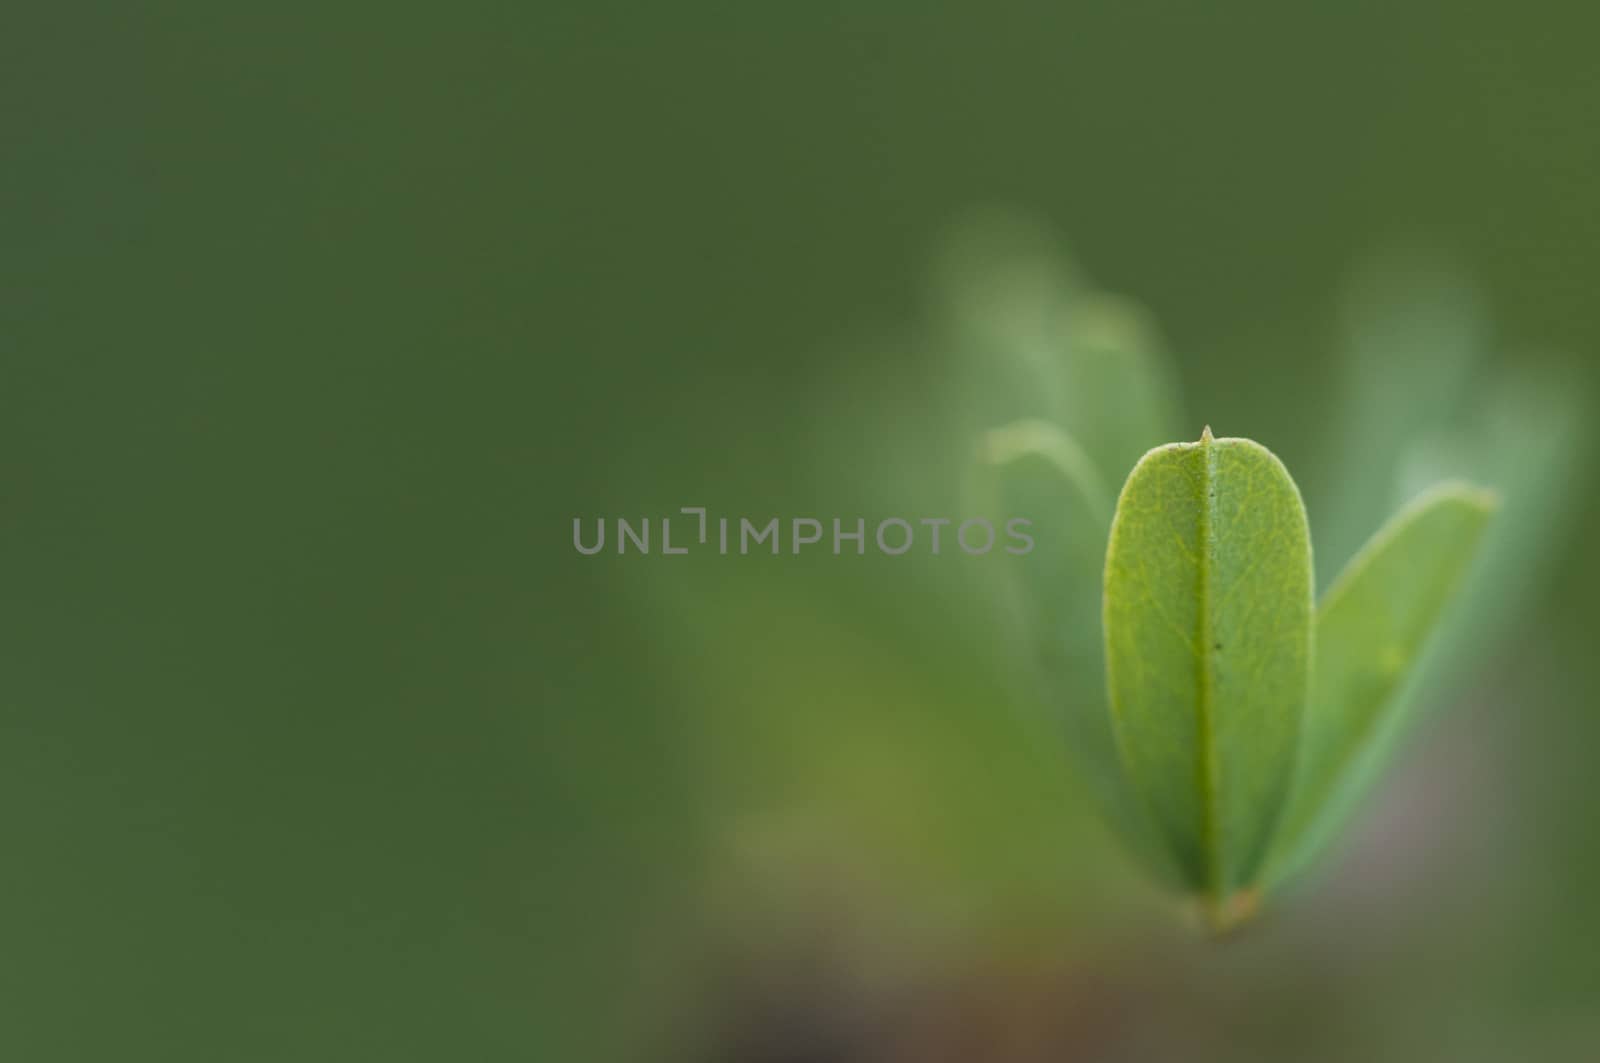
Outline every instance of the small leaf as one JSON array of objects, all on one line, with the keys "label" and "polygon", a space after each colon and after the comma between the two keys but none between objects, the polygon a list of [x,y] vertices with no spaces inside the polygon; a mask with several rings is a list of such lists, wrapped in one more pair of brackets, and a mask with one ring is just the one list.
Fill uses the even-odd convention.
[{"label": "small leaf", "polygon": [[1048,421],[1070,433],[1102,477],[1121,476],[1146,450],[1177,432],[1179,399],[1175,369],[1152,319],[1135,302],[1094,289],[1061,250],[1044,225],[1024,216],[993,210],[975,214],[951,232],[939,257],[938,276],[944,338],[953,351],[952,378],[971,424],[980,430],[1026,418]]},{"label": "small leaf", "polygon": [[1057,487],[1065,487],[1081,500],[1088,516],[1102,526],[1109,523],[1110,516],[1107,486],[1083,449],[1072,436],[1051,424],[1041,420],[1024,420],[987,432],[983,440],[982,457],[991,466],[1023,468],[1034,466],[1052,473]]},{"label": "small leaf", "polygon": [[1181,431],[1176,375],[1155,324],[1143,309],[1130,300],[1100,292],[1084,292],[1070,307],[1066,323],[1069,335],[1061,358],[1067,375],[1060,420],[1082,443],[1085,451],[1100,470],[1121,477],[1147,450]]},{"label": "small leaf", "polygon": [[[1105,540],[1110,521],[1109,495],[1073,439],[1044,421],[1023,421],[988,432],[981,441],[966,508],[986,516],[999,529],[1015,518],[1025,519],[1033,545],[1026,553],[1005,552],[1002,579],[986,573],[984,583],[995,595],[1008,626],[1004,644],[1031,683],[1028,700],[1042,706],[1053,721],[1065,708],[1073,741],[1073,752],[1103,744],[1113,770],[1119,769],[1103,704],[1102,652],[1098,615]],[[1103,769],[1093,765],[1091,774],[1103,774]]]},{"label": "small leaf", "polygon": [[1447,260],[1420,250],[1394,249],[1366,263],[1354,278],[1344,300],[1342,350],[1330,388],[1333,433],[1322,460],[1304,482],[1318,520],[1316,532],[1324,588],[1342,565],[1411,492],[1396,493],[1395,463],[1417,440],[1449,431],[1478,431],[1481,427],[1464,415],[1491,347],[1492,332],[1480,293],[1469,278]]},{"label": "small leaf", "polygon": [[1246,439],[1213,439],[1208,428],[1199,443],[1168,445],[1149,452],[1134,469],[1119,499],[1107,554],[1104,610],[1108,679],[1116,735],[1128,775],[1190,886],[1203,894],[1212,912],[1231,911],[1235,893],[1254,885],[1288,790],[1309,689],[1312,640],[1312,561],[1306,514],[1297,487],[1275,455]]},{"label": "small leaf", "polygon": [[1271,878],[1276,882],[1293,874],[1320,851],[1366,786],[1403,709],[1410,676],[1445,608],[1467,574],[1496,503],[1492,493],[1460,483],[1445,483],[1425,493],[1389,521],[1349,564],[1320,603],[1316,626],[1316,669],[1295,787],[1274,854]]},{"label": "small leaf", "polygon": [[1530,603],[1546,585],[1571,536],[1583,494],[1570,488],[1585,477],[1593,448],[1590,388],[1581,372],[1522,363],[1484,379],[1473,429],[1457,433],[1448,446],[1419,444],[1405,457],[1414,477],[1432,471],[1432,480],[1452,478],[1483,484],[1503,501],[1479,548],[1481,556],[1444,620],[1419,682],[1424,690],[1449,695],[1452,687],[1471,680],[1486,652],[1527,620]]},{"label": "small leaf", "polygon": [[1003,646],[1013,665],[1007,671],[1023,679],[1020,699],[1030,710],[1030,722],[1042,725],[1056,745],[1063,735],[1074,773],[1115,830],[1153,871],[1168,880],[1173,876],[1160,847],[1155,844],[1125,777],[1105,704],[1104,653],[1100,627],[1101,587],[1111,502],[1107,489],[1073,438],[1046,422],[1029,419],[993,430],[984,435],[970,495],[972,511],[988,514],[998,527],[1016,516],[1030,520],[1031,551],[1005,556],[1004,578],[990,584],[1001,599],[1004,628]]}]

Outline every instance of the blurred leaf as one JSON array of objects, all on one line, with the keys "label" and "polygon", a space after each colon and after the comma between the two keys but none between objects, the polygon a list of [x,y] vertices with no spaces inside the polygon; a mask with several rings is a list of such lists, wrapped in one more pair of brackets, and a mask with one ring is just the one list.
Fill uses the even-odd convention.
[{"label": "blurred leaf", "polygon": [[1107,557],[1104,614],[1109,686],[1117,736],[1130,777],[1168,842],[1189,884],[1217,908],[1241,888],[1253,885],[1289,786],[1310,680],[1312,617],[1311,547],[1305,511],[1295,484],[1276,456],[1245,438],[1213,440],[1208,429],[1199,443],[1167,445],[1148,454],[1132,472],[1118,504]]},{"label": "blurred leaf", "polygon": [[1063,354],[1066,380],[1062,406],[1062,423],[1078,438],[1096,466],[1113,482],[1122,478],[1149,449],[1177,436],[1181,430],[1175,374],[1154,324],[1145,311],[1130,299],[1092,291],[1071,304],[1067,326],[1070,335]]},{"label": "blurred leaf", "polygon": [[936,311],[945,342],[952,346],[956,395],[974,432],[1027,417],[1062,425],[1069,381],[1063,327],[1068,310],[1083,284],[1076,268],[1060,250],[1043,225],[1022,214],[993,208],[974,212],[953,226],[942,241],[935,268]]},{"label": "blurred leaf", "polygon": [[1071,767],[1116,831],[1160,878],[1171,879],[1171,866],[1153,840],[1122,769],[1105,697],[1104,651],[1100,628],[1102,583],[1111,501],[1106,487],[1073,439],[1045,421],[1021,421],[987,433],[974,472],[973,507],[996,521],[1027,518],[1034,547],[1026,554],[1007,554],[1004,579],[991,581],[991,592],[1000,598],[1008,673],[1023,678],[1019,695],[1033,721],[1064,732]]},{"label": "blurred leaf", "polygon": [[1456,482],[1431,489],[1387,523],[1349,564],[1319,605],[1316,626],[1316,658],[1311,702],[1306,717],[1292,798],[1275,845],[1269,877],[1276,881],[1293,874],[1314,857],[1345,816],[1371,774],[1364,762],[1382,760],[1382,742],[1396,731],[1383,717],[1402,713],[1406,683],[1448,603],[1463,582],[1497,503],[1492,493]]},{"label": "blurred leaf", "polygon": [[[1320,582],[1324,587],[1380,523],[1421,485],[1399,483],[1395,462],[1421,439],[1466,428],[1463,418],[1489,347],[1489,330],[1478,291],[1449,261],[1417,251],[1394,250],[1367,263],[1354,277],[1343,306],[1343,356],[1337,360],[1343,371],[1336,400],[1335,429],[1317,476],[1315,495]],[[1469,469],[1458,473],[1479,478]]]},{"label": "blurred leaf", "polygon": [[1004,577],[996,581],[986,572],[976,574],[1002,613],[1004,640],[1015,671],[1029,677],[1028,700],[1045,706],[1052,722],[1065,711],[1074,756],[1089,750],[1089,776],[1099,776],[1096,753],[1102,745],[1115,755],[1104,707],[1103,654],[1099,632],[1099,601],[1110,501],[1106,487],[1075,441],[1050,423],[1031,419],[993,430],[984,436],[970,472],[967,507],[999,526],[1008,520],[1023,519],[1034,546],[1027,553],[1004,553]]},{"label": "blurred leaf", "polygon": [[1082,272],[1049,231],[1047,224],[1023,211],[993,206],[971,210],[944,233],[935,259],[933,281],[940,311],[952,327],[967,334],[1002,340],[1019,347],[1054,340],[1061,312],[1088,286]]},{"label": "blurred leaf", "polygon": [[1035,472],[1046,471],[1052,474],[1054,494],[1065,486],[1081,501],[1085,516],[1098,526],[1106,527],[1110,524],[1111,501],[1107,484],[1076,440],[1066,432],[1047,422],[1039,420],[1024,420],[992,430],[985,435],[980,455],[986,464],[1002,469],[1025,468]]},{"label": "blurred leaf", "polygon": [[1584,477],[1590,453],[1589,388],[1576,373],[1556,368],[1517,366],[1485,379],[1473,411],[1473,430],[1418,438],[1404,454],[1396,475],[1402,479],[1458,477],[1485,484],[1501,496],[1504,506],[1484,537],[1483,556],[1463,592],[1461,607],[1450,610],[1438,654],[1430,654],[1427,671],[1441,680],[1465,672],[1521,620],[1570,533],[1574,508],[1582,494],[1569,488]]},{"label": "blurred leaf", "polygon": [[941,254],[938,279],[945,332],[956,353],[958,397],[977,431],[1025,419],[1046,420],[1071,434],[1103,479],[1115,483],[1150,448],[1174,437],[1180,430],[1175,372],[1151,318],[1134,301],[1092,289],[1043,226],[1021,215],[992,210],[974,214],[950,233]]}]

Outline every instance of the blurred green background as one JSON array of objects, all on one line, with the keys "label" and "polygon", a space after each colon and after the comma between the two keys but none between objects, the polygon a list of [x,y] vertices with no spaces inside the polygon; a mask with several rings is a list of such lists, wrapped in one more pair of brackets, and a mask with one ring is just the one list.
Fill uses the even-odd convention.
[{"label": "blurred green background", "polygon": [[[18,1060],[522,1060],[1591,1059],[1600,1048],[1600,840],[1591,786],[1596,714],[1590,352],[1600,347],[1600,82],[1593,13],[1568,4],[894,4],[10,5],[0,16],[0,534],[4,547],[0,1057]],[[1506,530],[1395,767],[1319,874],[1235,942],[1201,941],[1088,814],[1051,719],[1023,705],[987,603],[985,558],[579,556],[572,518],[659,518],[695,504],[728,516],[939,516],[952,509],[975,432],[1014,415],[988,388],[1006,354],[957,337],[951,309],[986,276],[1034,294],[1069,291],[1075,275],[1136,300],[1158,324],[1182,398],[1181,439],[1205,424],[1273,447],[1305,487],[1324,580],[1419,477],[1466,471],[1507,492]],[[971,232],[1012,234],[965,259]]]}]

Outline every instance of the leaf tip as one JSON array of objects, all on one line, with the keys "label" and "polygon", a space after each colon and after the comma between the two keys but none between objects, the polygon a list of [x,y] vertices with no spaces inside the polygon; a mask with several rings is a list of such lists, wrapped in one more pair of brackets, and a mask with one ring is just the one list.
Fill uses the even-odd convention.
[{"label": "leaf tip", "polygon": [[1491,515],[1503,507],[1504,497],[1502,492],[1494,488],[1459,479],[1441,481],[1419,496],[1415,504],[1423,506],[1437,502],[1445,498],[1455,499],[1477,509],[1486,515]]},{"label": "leaf tip", "polygon": [[1210,425],[1208,424],[1204,426],[1200,441],[1201,444],[1209,444],[1214,441],[1214,437]]}]

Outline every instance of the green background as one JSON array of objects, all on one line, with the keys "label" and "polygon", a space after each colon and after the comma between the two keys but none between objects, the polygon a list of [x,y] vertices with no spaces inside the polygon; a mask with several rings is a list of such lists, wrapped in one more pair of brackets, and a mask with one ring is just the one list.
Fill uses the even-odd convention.
[{"label": "green background", "polygon": [[849,558],[578,557],[572,517],[658,517],[695,504],[722,514],[922,516],[958,463],[928,281],[942,232],[974,206],[1004,203],[1042,219],[1097,282],[1148,307],[1175,353],[1189,419],[1267,443],[1317,493],[1376,472],[1328,457],[1329,398],[1342,378],[1341,293],[1384,248],[1419,245],[1475,280],[1497,365],[1566,366],[1586,403],[1584,363],[1600,341],[1600,79],[1591,14],[1574,4],[907,4],[9,5],[0,18],[0,823],[0,1057],[21,1060],[384,1060],[1264,1058],[1588,1058],[1600,1043],[1594,716],[1592,474],[1580,459],[1560,485],[1576,507],[1518,582],[1527,603],[1408,752],[1360,826],[1368,839],[1249,937],[1217,948],[1190,937],[1079,809],[1049,732],[1004,711],[984,620],[954,588],[981,567]]}]

